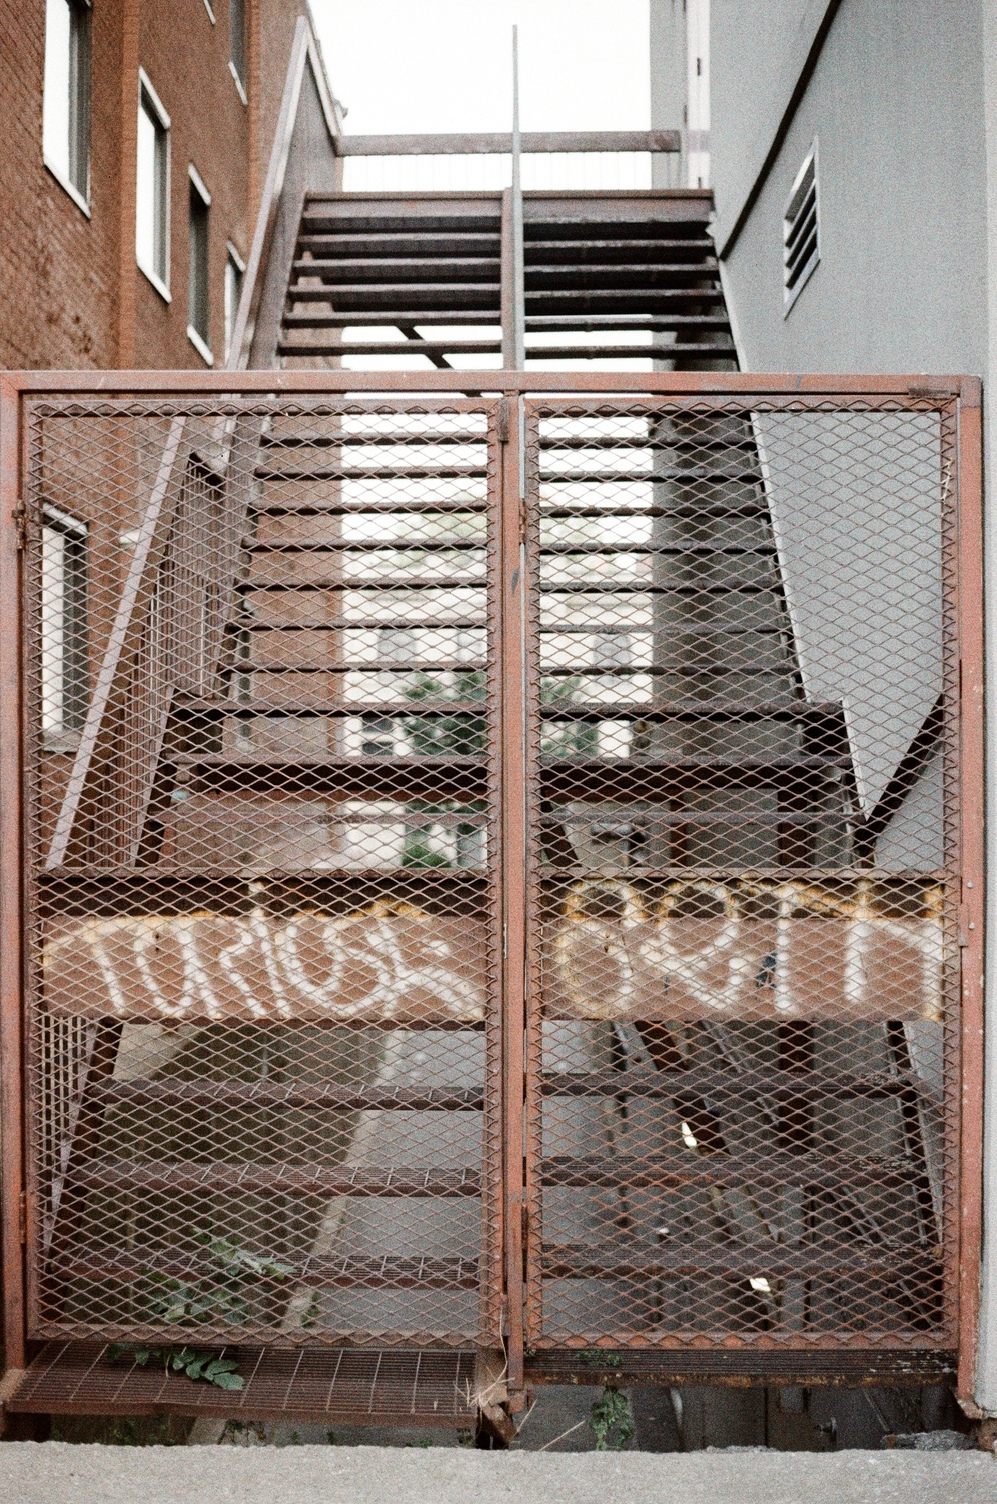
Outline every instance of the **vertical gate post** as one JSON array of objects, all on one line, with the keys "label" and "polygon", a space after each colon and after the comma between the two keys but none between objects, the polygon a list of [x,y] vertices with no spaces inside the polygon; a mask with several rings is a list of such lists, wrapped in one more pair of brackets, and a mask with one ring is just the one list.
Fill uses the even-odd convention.
[{"label": "vertical gate post", "polygon": [[22,1247],[23,1183],[22,916],[21,749],[21,606],[18,514],[19,493],[20,393],[11,380],[0,377],[0,1157],[0,1224],[2,1228],[2,1278],[4,1359],[7,1368],[20,1369],[26,1365],[23,1251]]},{"label": "vertical gate post", "polygon": [[982,1226],[983,1012],[984,816],[983,709],[984,683],[983,636],[982,415],[980,381],[963,379],[959,407],[958,576],[960,680],[959,743],[961,770],[960,811],[961,882],[960,905],[961,993],[961,1106],[959,1350],[957,1397],[972,1401],[976,1382]]},{"label": "vertical gate post", "polygon": [[503,970],[502,993],[504,1074],[505,1281],[507,1306],[508,1387],[513,1395],[524,1387],[523,1332],[523,1154],[525,986],[526,960],[525,893],[526,867],[526,787],[524,665],[525,601],[522,476],[522,397],[514,394],[503,397],[500,418],[502,453],[500,513],[501,542],[502,768],[503,909]]}]

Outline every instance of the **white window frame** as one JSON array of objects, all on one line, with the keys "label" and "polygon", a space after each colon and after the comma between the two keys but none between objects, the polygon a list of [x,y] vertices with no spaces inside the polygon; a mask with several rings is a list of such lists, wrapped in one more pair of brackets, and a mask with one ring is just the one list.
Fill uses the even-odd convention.
[{"label": "white window frame", "polygon": [[[796,175],[784,205],[782,221],[783,253],[783,317],[786,318],[822,259],[818,138],[815,137]],[[813,178],[813,198],[815,221],[815,242],[814,251],[800,271],[792,288],[787,284],[788,262],[787,250],[790,236],[798,221],[796,215],[791,221],[790,216],[794,203],[811,169]]]},{"label": "white window frame", "polygon": [[[165,151],[163,221],[162,227],[164,259],[163,274],[155,267],[146,264],[139,250],[138,237],[138,204],[136,198],[136,260],[138,267],[167,303],[172,301],[169,285],[170,276],[171,222],[171,122],[145,70],[139,68],[138,116],[144,112],[155,118],[165,137]],[[136,175],[138,171],[138,155],[136,151]]]},{"label": "white window frame", "polygon": [[[66,6],[70,17],[68,98],[66,102],[67,114],[67,161],[65,165],[56,160],[46,147],[46,137],[49,133],[52,107],[49,92],[49,9],[46,3],[44,86],[43,93],[43,162],[47,169],[87,218],[91,218],[90,196],[91,190],[91,137],[92,125],[91,102],[92,78],[91,44],[92,9],[91,0],[61,0]],[[82,185],[73,181],[71,160],[75,148],[85,159]],[[79,32],[74,33],[74,17],[87,16],[84,56],[80,56],[81,42]],[[76,131],[82,139],[73,144],[74,118]],[[85,71],[81,74],[81,61]]]},{"label": "white window frame", "polygon": [[[225,284],[224,288],[225,340],[225,349],[224,358],[227,366],[232,350],[232,341],[238,320],[239,308],[246,267],[246,261],[232,242],[228,240],[226,248]],[[229,273],[231,266],[237,270],[239,277],[239,296],[232,302],[230,292],[230,280]]]},{"label": "white window frame", "polygon": [[[188,307],[187,337],[209,367],[214,365],[214,356],[207,341],[194,325],[190,315],[192,310]],[[212,197],[194,165],[189,163],[188,174],[190,184],[201,201],[205,209],[210,212]],[[210,228],[207,250],[206,284],[205,291],[208,319],[208,327],[210,331]]]},{"label": "white window frame", "polygon": [[[48,751],[73,751],[78,744],[86,712],[86,674],[87,546],[89,531],[87,523],[47,503],[43,508],[42,525],[41,635],[40,713],[43,745]],[[76,608],[81,618],[75,622],[76,641],[69,641],[67,605],[67,576],[63,557],[63,574],[58,584],[49,578],[50,565],[46,559],[48,533],[82,546],[82,582],[77,582]],[[82,686],[81,702],[74,707],[67,706],[69,673],[82,671],[83,683],[74,686],[78,691]],[[76,708],[75,725],[66,725],[66,715],[69,708]],[[69,664],[68,654],[82,654],[82,660]]]}]

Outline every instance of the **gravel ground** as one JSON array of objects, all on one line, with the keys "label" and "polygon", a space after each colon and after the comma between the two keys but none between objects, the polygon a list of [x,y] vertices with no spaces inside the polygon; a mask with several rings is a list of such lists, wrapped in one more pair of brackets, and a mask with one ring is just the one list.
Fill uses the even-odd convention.
[{"label": "gravel ground", "polygon": [[454,1449],[304,1446],[269,1448],[191,1447],[124,1447],[14,1442],[0,1445],[0,1499],[25,1504],[187,1504],[187,1500],[236,1501],[240,1504],[509,1504],[529,1496],[550,1504],[825,1504],[997,1504],[997,1466],[992,1456],[978,1452],[923,1453],[847,1451],[825,1455],[753,1451],[682,1454],[584,1454],[488,1453]]}]

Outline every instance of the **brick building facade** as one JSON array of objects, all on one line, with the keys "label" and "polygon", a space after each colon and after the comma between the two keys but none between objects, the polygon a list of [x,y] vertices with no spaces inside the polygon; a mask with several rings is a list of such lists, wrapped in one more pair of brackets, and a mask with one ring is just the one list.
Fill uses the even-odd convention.
[{"label": "brick building facade", "polygon": [[[270,151],[297,18],[308,8],[305,0],[94,0],[0,0],[0,96],[5,102],[4,144],[0,157],[0,368],[197,367],[225,359],[225,264],[230,256],[246,261]],[[44,159],[47,25],[51,74],[54,28],[84,25],[83,57],[73,65],[88,70],[88,192],[76,193]],[[144,79],[168,120],[167,275],[161,288],[138,267],[136,255],[136,195],[140,80]],[[189,268],[191,180],[208,191],[205,349],[187,333],[192,319]]]}]

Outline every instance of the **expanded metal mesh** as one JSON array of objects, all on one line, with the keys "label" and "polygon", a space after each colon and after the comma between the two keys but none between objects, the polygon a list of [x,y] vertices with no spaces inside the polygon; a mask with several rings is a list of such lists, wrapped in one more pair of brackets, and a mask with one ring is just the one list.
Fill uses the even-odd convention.
[{"label": "expanded metal mesh", "polygon": [[[203,397],[183,400],[27,399],[25,625],[28,954],[28,1257],[31,1337],[499,1348],[524,1299],[517,1262],[502,1246],[504,1196],[520,1229],[518,896],[527,894],[525,1311],[531,1347],[952,1348],[955,1344],[957,1245],[959,760],[954,400],[884,398],[526,398],[525,553],[519,558],[519,467],[498,457],[516,432],[515,405],[494,398]],[[526,669],[526,789],[509,777],[523,741],[517,707]],[[530,838],[525,872],[509,837],[522,796]],[[524,639],[516,615],[522,578],[530,606]]]},{"label": "expanded metal mesh", "polygon": [[955,1318],[957,1111],[956,669],[954,597],[954,415],[945,405],[889,400],[576,400],[528,402],[528,575],[531,589],[530,936],[533,952],[529,1042],[529,1207],[527,1341],[536,1347],[952,1344]]},{"label": "expanded metal mesh", "polygon": [[27,657],[30,926],[29,1088],[31,1334],[332,1343],[498,1345],[500,1156],[498,1100],[495,598],[495,402],[243,399],[31,402],[28,417]]}]

